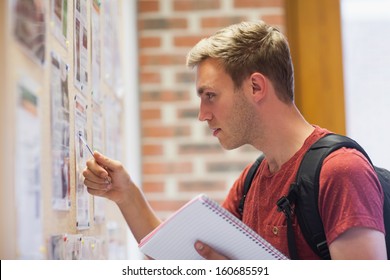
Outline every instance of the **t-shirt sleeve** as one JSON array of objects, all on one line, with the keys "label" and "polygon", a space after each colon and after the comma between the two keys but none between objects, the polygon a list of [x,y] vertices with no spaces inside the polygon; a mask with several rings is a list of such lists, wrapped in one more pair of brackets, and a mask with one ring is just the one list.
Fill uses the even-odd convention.
[{"label": "t-shirt sleeve", "polygon": [[384,199],[383,192],[376,174],[373,168],[366,158],[359,152],[353,149],[342,148],[334,152],[325,159],[323,165],[320,176],[319,211],[323,222],[328,244],[332,243],[336,238],[349,229],[355,227],[362,227],[371,228],[379,231],[384,232],[383,211],[383,203]]}]

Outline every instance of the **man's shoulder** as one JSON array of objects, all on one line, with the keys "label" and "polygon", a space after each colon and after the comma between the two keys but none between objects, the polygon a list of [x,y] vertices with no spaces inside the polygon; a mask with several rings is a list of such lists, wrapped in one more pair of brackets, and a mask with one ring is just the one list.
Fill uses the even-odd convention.
[{"label": "man's shoulder", "polygon": [[347,148],[343,147],[329,154],[325,159],[322,166],[321,173],[321,178],[325,179],[331,177],[335,180],[341,179],[344,180],[348,177],[348,181],[364,181],[364,178],[369,179],[367,178],[375,179],[377,177],[375,171],[373,167],[365,156],[359,151],[355,149]]}]

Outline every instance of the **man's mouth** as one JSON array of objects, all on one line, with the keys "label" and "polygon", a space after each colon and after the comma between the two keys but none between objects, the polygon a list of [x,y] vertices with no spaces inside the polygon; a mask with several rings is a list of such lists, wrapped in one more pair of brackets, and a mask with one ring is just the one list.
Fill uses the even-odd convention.
[{"label": "man's mouth", "polygon": [[213,136],[217,136],[217,134],[222,130],[219,128],[211,128]]}]

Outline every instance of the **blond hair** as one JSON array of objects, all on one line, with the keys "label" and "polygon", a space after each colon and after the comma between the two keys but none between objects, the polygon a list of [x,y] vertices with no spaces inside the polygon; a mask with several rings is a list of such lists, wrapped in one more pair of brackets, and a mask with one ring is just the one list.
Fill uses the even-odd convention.
[{"label": "blond hair", "polygon": [[219,60],[224,68],[226,73],[230,75],[236,88],[240,88],[242,84],[243,80],[255,72],[259,72],[266,76],[273,84],[279,99],[287,103],[294,101],[294,72],[288,43],[284,35],[276,28],[268,25],[262,21],[244,22],[227,27],[220,30],[210,37],[203,39],[192,48],[187,56],[187,66],[193,68],[207,58],[214,58]]}]

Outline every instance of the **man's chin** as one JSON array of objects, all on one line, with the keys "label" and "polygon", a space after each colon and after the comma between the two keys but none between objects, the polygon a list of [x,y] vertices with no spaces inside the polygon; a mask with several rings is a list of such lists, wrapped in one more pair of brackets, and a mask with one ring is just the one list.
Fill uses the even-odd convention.
[{"label": "man's chin", "polygon": [[243,145],[239,145],[231,143],[227,143],[220,140],[219,139],[220,145],[221,145],[223,149],[228,150],[233,150],[238,148],[242,146]]}]

